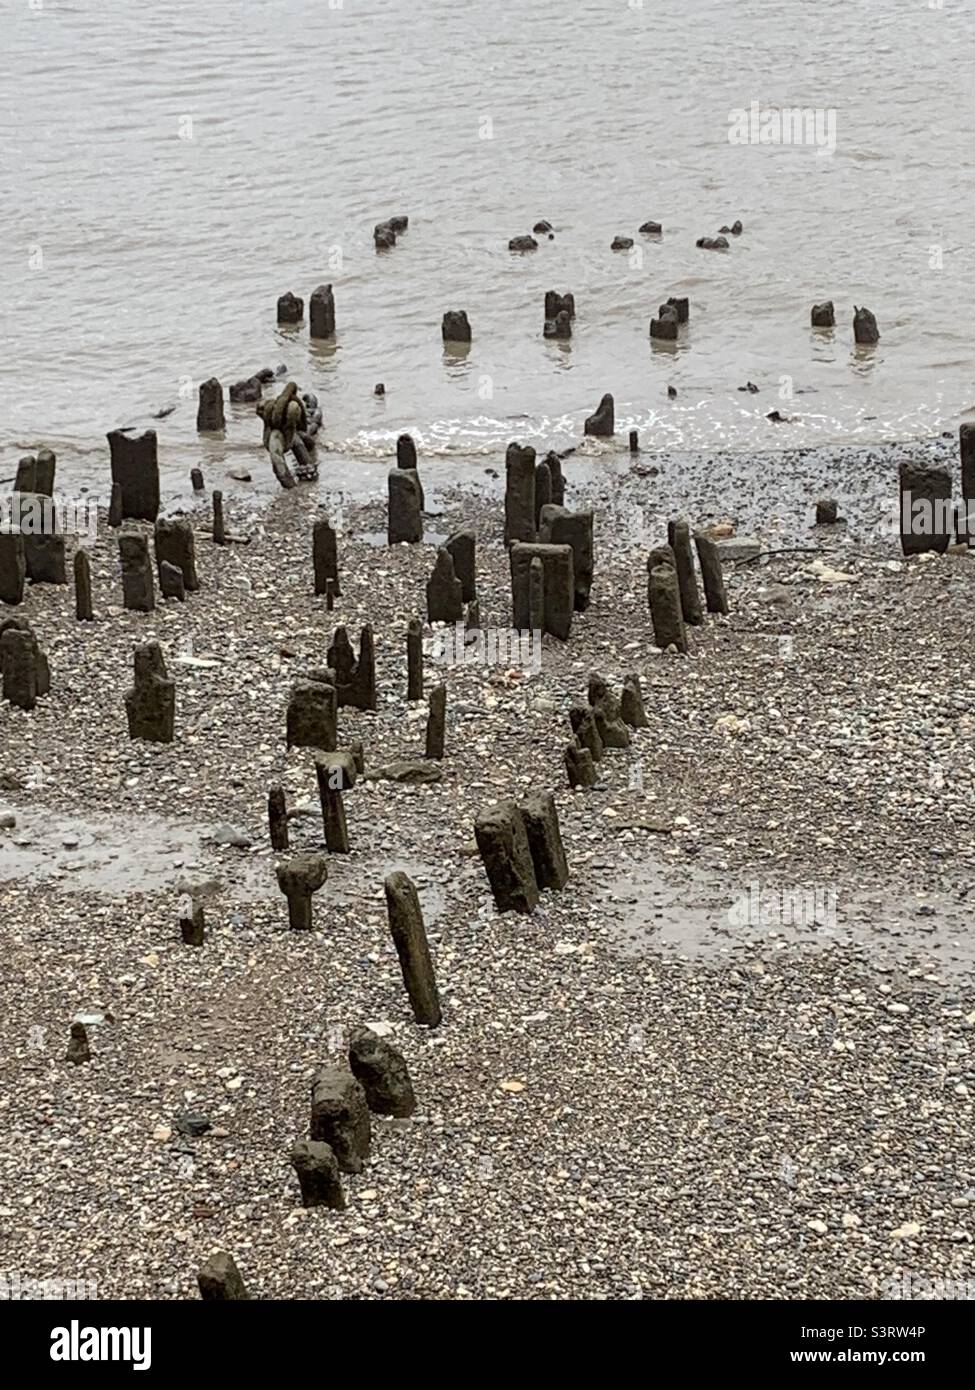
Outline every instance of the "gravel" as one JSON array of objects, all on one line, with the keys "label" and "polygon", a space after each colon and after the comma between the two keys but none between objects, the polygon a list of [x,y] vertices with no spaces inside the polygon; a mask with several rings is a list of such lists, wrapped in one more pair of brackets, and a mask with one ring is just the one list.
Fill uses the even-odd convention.
[{"label": "gravel", "polygon": [[[906,446],[817,451],[759,459],[615,455],[589,443],[565,463],[572,503],[598,508],[594,602],[564,646],[546,637],[540,672],[427,665],[426,687],[448,682],[447,748],[438,783],[382,781],[369,773],[423,757],[425,706],[406,704],[406,620],[421,615],[434,548],[375,545],[385,506],[349,497],[339,544],[343,591],[332,615],[312,593],[313,493],[301,487],[259,511],[229,499],[228,527],[250,543],[213,547],[197,511],[200,592],[143,616],[121,610],[116,538],[103,523],[91,554],[96,622],[75,623],[71,591],[43,585],[22,605],[52,663],[52,689],[32,713],[0,709],[0,974],[8,1043],[0,1060],[0,1267],[33,1278],[89,1278],[101,1297],[196,1298],[196,1270],[218,1248],[232,1252],[254,1296],[265,1298],[849,1298],[877,1296],[893,1276],[968,1277],[973,1229],[973,1003],[967,900],[975,879],[972,819],[975,684],[968,649],[975,571],[967,552],[903,561],[896,543],[873,533]],[[367,775],[345,797],[352,853],[332,856],[309,934],[289,932],[265,825],[269,782],[285,784],[294,850],[321,846],[312,752],[284,749],[284,711],[291,682],[324,659],[335,624],[376,631],[379,711],[340,711],[341,743],[364,740]],[[311,1075],[365,1022],[407,1057],[419,1106],[410,1120],[374,1118],[371,1162],[346,1184],[349,1210],[302,1209],[288,1150],[307,1134]],[[694,631],[686,658],[652,647],[644,555],[680,508],[696,524],[724,522],[780,553],[726,566],[731,612]],[[529,917],[496,914],[472,837],[478,807],[534,788],[555,790],[571,877]],[[613,682],[638,671],[651,726],[605,757],[592,791],[569,792],[561,762],[568,715],[594,669]],[[476,528],[482,623],[507,627],[510,603],[495,480],[428,487],[429,532]],[[415,878],[424,907],[445,1015],[436,1031],[414,1025],[386,924],[382,877],[396,867]],[[122,700],[137,641],[160,640],[178,689],[175,743],[129,743]],[[182,945],[177,920],[186,890],[204,901],[208,936],[202,950]],[[71,1067],[64,1059],[72,1018],[87,1022],[93,1060]],[[777,911],[782,890],[820,893],[817,921]],[[807,512],[819,495],[837,496],[845,526],[810,528]],[[769,916],[730,916],[753,888]],[[911,446],[911,456],[950,457],[950,444]]]}]

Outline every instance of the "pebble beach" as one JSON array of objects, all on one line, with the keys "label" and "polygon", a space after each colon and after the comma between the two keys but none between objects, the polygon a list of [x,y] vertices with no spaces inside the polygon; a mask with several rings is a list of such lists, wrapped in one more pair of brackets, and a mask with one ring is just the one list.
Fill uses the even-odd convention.
[{"label": "pebble beach", "polygon": [[[200,590],[142,615],[121,607],[116,535],[103,523],[91,551],[95,622],[78,624],[65,588],[34,586],[22,607],[49,655],[53,688],[30,713],[4,705],[0,849],[7,1048],[2,1073],[0,1264],[91,1281],[101,1298],[193,1299],[197,1270],[214,1250],[231,1251],[253,1297],[268,1299],[882,1298],[906,1272],[963,1280],[971,1267],[973,1000],[966,903],[972,880],[973,681],[964,640],[975,578],[967,549],[907,558],[875,528],[895,489],[897,446],[769,459],[751,472],[789,484],[770,514],[759,487],[736,486],[736,456],[619,455],[588,442],[564,462],[569,507],[597,509],[593,599],[564,644],[545,636],[538,671],[436,664],[428,623],[425,687],[447,683],[446,750],[427,783],[387,781],[385,768],[422,759],[427,703],[406,701],[406,621],[422,615],[434,544],[386,546],[384,504],[349,500],[339,530],[340,595],[331,614],[313,591],[310,536],[318,499],[301,486],[264,506],[229,505],[230,545],[213,545],[206,504],[181,502],[195,527]],[[340,747],[362,740],[366,773],[344,797],[351,852],[330,855],[311,933],[291,932],[267,834],[267,786],[285,786],[292,850],[323,844],[312,749],[285,749],[287,692],[304,671],[322,666],[335,628],[371,622],[376,639],[377,711],[340,710]],[[375,1119],[365,1171],[345,1178],[347,1211],[302,1208],[288,1151],[307,1131],[311,1075],[345,1055],[350,1029],[365,1023],[404,1055],[418,1100],[410,1119]],[[687,655],[656,649],[646,600],[645,538],[664,534],[677,492],[694,522],[758,540],[725,567],[730,612],[693,629]],[[554,791],[571,879],[529,915],[496,912],[472,830],[482,806],[537,789]],[[569,790],[562,762],[570,709],[595,671],[614,686],[638,674],[648,720],[627,749],[607,750],[594,788]],[[510,585],[494,478],[427,487],[427,535],[477,532],[481,623],[510,624]],[[402,868],[419,890],[445,1017],[436,1029],[413,1022],[386,920],[383,877]],[[159,641],[177,688],[174,743],[128,741],[122,700],[136,643]],[[776,894],[817,889],[832,908],[823,921],[789,921]],[[183,945],[177,924],[185,894],[204,904],[208,934],[201,950]],[[86,1019],[92,1059],[82,1067],[65,1061],[68,1023]],[[810,526],[808,513],[829,481],[842,522]],[[943,463],[958,443],[936,439],[909,451]],[[749,892],[773,911],[732,915]]]},{"label": "pebble beach", "polygon": [[15,196],[0,201],[0,286],[6,353],[0,384],[0,1258],[0,1304],[18,1305],[3,1330],[30,1380],[37,1362],[116,1362],[165,1377],[293,1363],[320,1376],[332,1347],[307,1334],[308,1304],[340,1304],[344,1339],[382,1303],[390,1358],[439,1346],[416,1335],[424,1304],[451,1304],[452,1318],[574,1318],[564,1337],[532,1338],[547,1373],[607,1316],[683,1369],[937,1361],[956,1301],[975,1299],[975,818],[975,434],[971,142],[972,22],[964,4],[820,5],[798,0],[623,0],[567,6],[548,0],[275,0],[275,4],[22,0],[5,17],[0,119]]}]

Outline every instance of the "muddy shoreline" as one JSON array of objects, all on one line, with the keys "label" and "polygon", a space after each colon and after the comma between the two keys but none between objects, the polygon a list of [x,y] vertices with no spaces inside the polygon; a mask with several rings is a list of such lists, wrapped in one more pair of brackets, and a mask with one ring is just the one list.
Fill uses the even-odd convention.
[{"label": "muddy shoreline", "polygon": [[[558,438],[523,434],[513,419],[510,436],[535,447],[541,458],[548,447],[571,451],[573,481],[597,502],[614,496],[622,481],[632,488],[644,506],[659,497],[671,510],[739,514],[745,528],[771,524],[784,508],[804,521],[809,507],[820,494],[841,497],[844,512],[861,518],[863,532],[875,535],[896,494],[897,466],[904,458],[940,465],[957,463],[957,432],[912,438],[839,444],[796,441],[788,427],[769,423],[767,448],[734,446],[705,449],[673,449],[651,431],[640,431],[640,454],[630,455],[623,423],[610,441],[585,438],[573,428]],[[260,513],[279,498],[280,489],[270,469],[252,406],[232,406],[247,442],[200,437],[194,448],[167,441],[163,428],[151,420],[142,420],[137,427],[159,429],[159,464],[164,509],[172,513],[209,506],[209,491],[218,488],[239,507]],[[392,439],[349,451],[342,440],[318,439],[319,495],[324,505],[386,499],[386,473],[396,457]],[[455,487],[499,497],[503,496],[504,447],[488,443],[475,448],[427,439],[422,431],[414,433],[423,475],[434,488]],[[80,454],[70,448],[58,454],[58,491],[73,497],[91,495],[107,508],[110,490],[109,450],[103,440]],[[5,452],[0,478],[13,480],[19,456],[36,451],[38,442],[29,440]],[[190,469],[199,466],[205,478],[205,495],[194,495],[189,482]]]},{"label": "muddy shoreline", "polygon": [[[906,561],[874,524],[890,512],[900,457],[955,460],[955,442],[764,456],[619,454],[589,443],[565,461],[569,506],[597,509],[593,602],[564,645],[546,637],[540,672],[426,665],[426,686],[448,683],[447,749],[440,783],[410,787],[369,778],[370,769],[422,753],[425,704],[406,704],[405,622],[422,614],[433,545],[384,547],[385,498],[355,500],[323,453],[319,485],[264,500],[228,492],[228,527],[250,541],[219,548],[205,537],[209,509],[181,496],[196,521],[200,592],[144,615],[121,609],[116,535],[103,523],[91,552],[96,622],[76,623],[69,588],[32,588],[22,608],[51,658],[52,689],[31,714],[3,705],[0,878],[4,923],[3,994],[12,1046],[3,1062],[2,1255],[7,1266],[93,1278],[101,1296],[194,1298],[196,1269],[216,1247],[232,1250],[255,1295],[268,1298],[669,1297],[876,1297],[899,1270],[966,1278],[975,1177],[971,1129],[973,994],[967,903],[975,872],[970,810],[975,781],[974,683],[968,652],[975,573],[967,553]],[[277,778],[288,792],[294,848],[322,843],[311,752],[284,749],[284,706],[296,675],[323,662],[335,626],[376,631],[378,711],[341,710],[341,743],[363,739],[367,777],[345,797],[351,844],[316,900],[314,933],[290,933],[266,831],[266,787]],[[377,1121],[370,1167],[347,1183],[350,1211],[302,1210],[286,1154],[306,1131],[310,1075],[361,1022],[378,1023],[409,1061],[421,1107],[410,1121]],[[725,521],[775,555],[726,566],[731,612],[696,629],[686,658],[653,648],[643,558],[676,513],[698,525]],[[480,805],[537,786],[555,791],[572,878],[527,918],[497,915],[472,838]],[[510,624],[510,589],[499,516],[500,478],[460,484],[449,460],[421,459],[429,535],[476,529],[482,624]],[[592,791],[569,792],[561,762],[569,710],[595,669],[614,683],[638,671],[651,726],[604,760]],[[412,1023],[386,925],[381,879],[404,866],[420,887],[446,1014],[439,1030]],[[135,643],[158,639],[178,687],[174,744],[129,743],[122,704]],[[342,595],[331,615],[312,591],[311,527],[320,499],[338,500]],[[200,952],[181,945],[176,917],[187,889],[205,901],[209,936]],[[76,1013],[94,1016],[91,1064],[66,1066],[67,1026]],[[776,894],[818,889],[836,913],[793,922]],[[835,496],[847,525],[811,528],[809,511],[819,496]],[[178,1133],[177,1115],[203,1109],[214,1127],[197,1140]],[[729,919],[754,883],[771,914]]]}]

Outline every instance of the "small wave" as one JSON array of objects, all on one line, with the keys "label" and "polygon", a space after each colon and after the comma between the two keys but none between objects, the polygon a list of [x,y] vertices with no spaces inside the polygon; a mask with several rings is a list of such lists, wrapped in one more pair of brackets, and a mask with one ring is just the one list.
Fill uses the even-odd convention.
[{"label": "small wave", "polygon": [[[423,440],[419,433],[411,433],[419,457],[475,456],[487,457],[495,455],[502,446],[500,441],[493,444],[483,442],[473,443],[461,440],[446,441],[435,444]],[[333,453],[339,453],[363,459],[384,459],[396,457],[396,436],[390,436],[388,441],[380,444],[365,442],[359,437],[342,440],[318,440],[318,449]]]}]

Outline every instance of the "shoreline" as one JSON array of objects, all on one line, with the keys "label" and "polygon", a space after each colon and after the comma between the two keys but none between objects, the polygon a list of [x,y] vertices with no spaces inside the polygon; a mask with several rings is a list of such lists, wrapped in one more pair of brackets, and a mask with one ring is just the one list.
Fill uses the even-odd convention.
[{"label": "shoreline", "polygon": [[[825,445],[756,449],[659,450],[642,440],[638,454],[630,453],[619,433],[610,441],[584,436],[562,452],[578,489],[583,489],[599,520],[624,517],[624,508],[644,509],[647,529],[675,514],[692,514],[697,525],[729,518],[740,529],[757,535],[782,529],[793,541],[805,535],[815,502],[822,497],[835,497],[847,525],[832,532],[832,542],[872,542],[897,536],[885,523],[898,503],[898,464],[908,459],[958,472],[958,432],[931,437],[841,447]],[[189,484],[189,468],[201,466],[195,457],[177,465],[161,457],[162,515],[206,515],[213,487],[222,490],[226,506],[258,519],[284,499],[258,439],[249,454],[250,483],[236,480],[226,472],[205,468],[205,490],[195,494]],[[395,464],[395,452],[353,459],[322,441],[318,448],[318,482],[301,484],[300,493],[325,509],[385,503],[387,473]],[[430,506],[444,489],[497,500],[503,499],[504,448],[484,454],[425,451],[417,445],[424,480],[431,484]],[[95,498],[106,510],[110,488],[108,445],[100,459],[101,484],[89,473],[75,493],[59,464],[56,490],[62,495]],[[467,474],[458,474],[458,464],[471,463]],[[345,471],[350,462],[358,469],[351,477]]]},{"label": "shoreline", "polygon": [[[723,504],[743,532],[782,477],[747,491],[734,459],[683,461],[647,477],[579,453],[565,460],[568,504],[598,509],[593,599],[566,645],[545,637],[539,674],[426,662],[426,691],[447,680],[447,747],[439,782],[414,787],[371,778],[377,767],[422,753],[426,703],[406,703],[405,621],[422,612],[433,546],[383,546],[385,500],[351,503],[338,537],[342,592],[331,615],[312,593],[311,526],[326,479],[245,509],[228,498],[228,529],[252,529],[250,544],[220,547],[196,533],[201,590],[144,615],[120,609],[116,533],[102,526],[91,554],[96,622],[76,623],[69,589],[39,585],[21,606],[52,662],[52,689],[29,715],[7,705],[2,810],[18,822],[0,833],[10,1055],[0,1064],[5,1114],[0,1180],[12,1199],[0,1251],[9,1267],[73,1269],[107,1296],[193,1298],[196,1270],[215,1247],[232,1250],[254,1295],[271,1298],[874,1297],[905,1268],[963,1279],[972,1148],[969,1048],[973,974],[965,905],[975,868],[969,816],[975,763],[974,687],[964,642],[975,579],[968,553],[905,561],[895,542],[856,543],[855,528],[897,476],[889,456],[832,458],[832,493],[852,516],[839,556],[792,553],[725,567],[732,612],[695,630],[685,658],[652,648],[644,563],[679,495],[695,525]],[[340,711],[340,745],[363,739],[367,774],[345,797],[351,853],[332,856],[310,934],[290,932],[267,838],[266,787],[279,779],[289,799],[292,848],[313,849],[322,838],[311,750],[284,750],[284,705],[297,674],[322,663],[335,626],[376,631],[378,712]],[[421,1105],[412,1120],[374,1120],[373,1157],[362,1176],[345,1178],[348,1212],[302,1209],[286,1155],[307,1124],[307,1086],[316,1065],[339,1058],[351,1026],[377,1023],[407,1059]],[[535,788],[554,790],[572,877],[528,918],[496,913],[472,838],[473,815],[484,803]],[[597,787],[570,793],[561,760],[568,715],[594,669],[613,684],[638,671],[650,726],[601,762]],[[482,623],[510,624],[510,589],[497,500],[500,482],[437,484],[421,460],[436,532],[476,529]],[[420,891],[446,1016],[437,1030],[412,1023],[384,917],[382,879],[393,867],[411,873]],[[174,744],[129,743],[122,704],[135,644],[157,638],[178,685]],[[836,930],[787,919],[780,891],[835,892]],[[76,1069],[62,1061],[68,1022],[77,1012],[104,1017],[90,1028],[93,1061]],[[185,890],[204,902],[208,936],[200,951],[182,945],[176,921]],[[921,1113],[938,1126],[937,1174],[911,1185]],[[773,919],[732,924],[728,914],[756,881]],[[197,1139],[179,1133],[179,1114],[205,1111],[213,1128]],[[618,518],[638,506],[644,533],[621,540]],[[786,495],[797,503],[819,490],[815,470]],[[755,533],[769,542],[793,534],[767,525]],[[702,1265],[699,1230],[716,1232]]]}]

